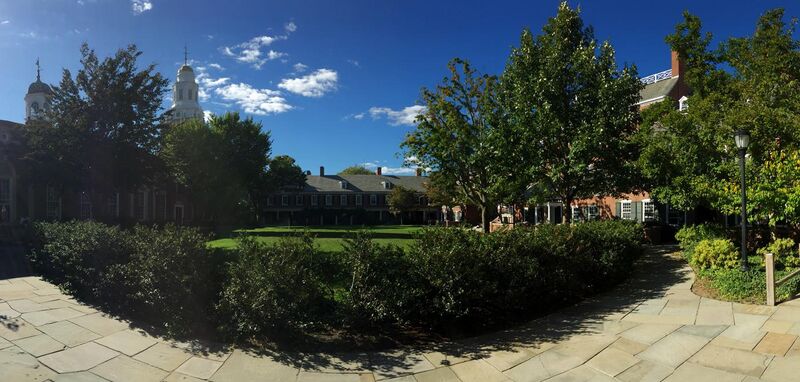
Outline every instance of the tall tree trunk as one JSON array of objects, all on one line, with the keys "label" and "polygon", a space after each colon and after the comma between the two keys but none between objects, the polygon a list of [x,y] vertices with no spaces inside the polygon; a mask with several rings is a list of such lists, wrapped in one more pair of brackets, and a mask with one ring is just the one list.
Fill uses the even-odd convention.
[{"label": "tall tree trunk", "polygon": [[481,208],[481,227],[484,233],[489,233],[489,224],[487,212],[487,208],[483,205]]},{"label": "tall tree trunk", "polygon": [[572,212],[571,205],[571,201],[572,203],[573,199],[567,197],[562,199],[562,205],[563,203],[562,212],[562,224],[571,224]]}]

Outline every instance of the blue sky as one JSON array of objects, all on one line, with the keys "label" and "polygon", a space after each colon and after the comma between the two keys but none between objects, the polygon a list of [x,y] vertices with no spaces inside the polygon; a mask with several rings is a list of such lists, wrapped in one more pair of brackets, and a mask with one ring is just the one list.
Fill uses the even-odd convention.
[{"label": "blue sky", "polygon": [[[559,1],[374,1],[265,1],[101,0],[0,0],[0,119],[22,121],[24,114],[23,94],[35,77],[34,61],[41,58],[43,81],[57,84],[62,68],[77,69],[80,44],[85,41],[103,57],[133,42],[143,51],[142,63],[155,62],[162,73],[172,80],[183,57],[183,45],[188,45],[190,59],[197,72],[202,73],[201,84],[206,95],[201,105],[210,112],[240,111],[262,122],[274,138],[273,153],[293,155],[304,169],[315,171],[323,164],[329,174],[353,164],[381,165],[389,172],[404,173],[399,144],[413,127],[409,124],[418,101],[420,88],[434,86],[446,73],[446,63],[453,57],[467,58],[482,72],[500,74],[511,46],[515,45],[524,26],[537,32],[556,11]],[[669,68],[669,49],[664,42],[685,8],[700,16],[716,39],[751,34],[758,16],[766,9],[784,6],[789,17],[800,16],[800,3],[785,1],[668,1],[655,3],[640,1],[570,1],[571,6],[580,6],[586,23],[593,26],[598,39],[611,41],[620,63],[636,63],[642,76]]]}]

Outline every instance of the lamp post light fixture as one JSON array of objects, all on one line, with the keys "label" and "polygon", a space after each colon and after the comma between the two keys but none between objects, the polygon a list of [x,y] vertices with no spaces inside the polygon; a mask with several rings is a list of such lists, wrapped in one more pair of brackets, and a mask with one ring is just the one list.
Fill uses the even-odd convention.
[{"label": "lamp post light fixture", "polygon": [[747,131],[740,129],[734,134],[735,141],[739,154],[739,160],[741,188],[741,264],[743,272],[748,270],[747,253],[746,242],[747,244],[747,232],[746,191],[745,157],[745,156],[750,140],[750,136]]}]

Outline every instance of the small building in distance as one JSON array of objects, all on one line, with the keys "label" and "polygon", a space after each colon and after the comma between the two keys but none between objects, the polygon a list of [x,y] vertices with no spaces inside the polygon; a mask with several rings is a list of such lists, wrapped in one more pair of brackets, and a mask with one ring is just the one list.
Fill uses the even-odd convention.
[{"label": "small building in distance", "polygon": [[402,187],[414,191],[417,202],[411,210],[402,213],[402,221],[406,224],[431,224],[442,219],[440,207],[430,205],[425,194],[425,184],[428,179],[419,169],[415,176],[383,175],[380,167],[372,175],[326,175],[324,167],[320,167],[318,176],[307,173],[305,185],[301,188],[286,189],[268,196],[264,208],[264,223],[283,225],[367,225],[400,223],[401,218],[390,213],[387,198],[395,187]]}]

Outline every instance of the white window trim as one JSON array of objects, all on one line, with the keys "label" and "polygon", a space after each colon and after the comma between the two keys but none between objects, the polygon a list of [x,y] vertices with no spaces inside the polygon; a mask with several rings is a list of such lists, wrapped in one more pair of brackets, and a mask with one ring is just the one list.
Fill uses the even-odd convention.
[{"label": "white window trim", "polygon": [[[349,202],[348,199],[347,194],[342,194],[344,195],[340,195],[339,200],[340,206],[348,206]],[[344,203],[341,202],[344,201]]]},{"label": "white window trim", "polygon": [[581,220],[580,207],[581,206],[573,205],[571,207],[571,212],[572,222],[576,222]]},{"label": "white window trim", "polygon": [[375,194],[370,194],[370,205],[373,206],[377,206],[377,195]]},{"label": "white window trim", "polygon": [[299,206],[303,206],[304,202],[304,200],[303,195],[299,194],[295,196],[295,205]]},{"label": "white window trim", "polygon": [[333,195],[329,194],[326,194],[325,197],[325,205],[328,206],[332,206],[333,204]]},{"label": "white window trim", "polygon": [[[633,214],[632,208],[632,204],[631,200],[622,200],[621,203],[620,214],[620,218],[624,220],[635,220],[635,216]],[[625,208],[626,204],[628,208],[628,214],[627,212],[628,217],[626,217]]]},{"label": "white window trim", "polygon": [[679,111],[687,111],[689,106],[688,103],[688,97],[684,96],[679,99]]},{"label": "white window trim", "polygon": [[[640,202],[642,202],[642,222],[649,222],[656,221],[656,211],[654,202],[650,199],[644,199]],[[646,218],[646,214],[647,206],[651,206],[649,207],[652,208],[652,218]]]},{"label": "white window trim", "polygon": [[355,197],[355,205],[359,206],[363,205],[363,196],[360,194],[356,194]]},{"label": "white window trim", "polygon": [[281,206],[288,206],[289,204],[289,202],[288,195],[284,194],[282,194],[281,197]]},{"label": "white window trim", "polygon": [[317,206],[318,204],[318,195],[311,195],[311,205],[313,206]]},{"label": "white window trim", "polygon": [[[587,216],[588,220],[598,220],[599,216],[599,208],[596,204],[592,204],[588,206],[587,207]],[[593,213],[592,209],[594,209]]]}]

